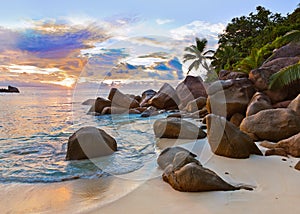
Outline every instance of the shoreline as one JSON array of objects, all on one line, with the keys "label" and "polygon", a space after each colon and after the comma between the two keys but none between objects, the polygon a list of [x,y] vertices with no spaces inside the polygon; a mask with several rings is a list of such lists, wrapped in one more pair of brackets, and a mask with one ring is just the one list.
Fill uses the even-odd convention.
[{"label": "shoreline", "polygon": [[[193,211],[204,213],[239,213],[242,209],[244,213],[283,213],[299,213],[298,198],[300,197],[299,174],[293,167],[298,159],[290,157],[284,161],[278,156],[259,156],[253,155],[248,159],[237,160],[214,155],[205,156],[207,143],[200,142],[195,144],[184,141],[176,141],[175,144],[179,144],[197,154],[201,153],[198,158],[203,165],[213,170],[224,179],[230,183],[236,185],[241,183],[255,186],[253,191],[242,190],[236,191],[222,191],[190,193],[176,191],[161,179],[162,171],[152,164],[142,170],[121,176],[111,176],[92,180],[82,179],[57,183],[33,184],[21,184],[17,183],[5,184],[0,184],[1,191],[0,196],[1,200],[0,207],[3,213],[99,213],[189,213]],[[151,168],[153,172],[147,179],[138,175],[145,175]],[[163,144],[174,143],[174,140],[166,140]]]}]

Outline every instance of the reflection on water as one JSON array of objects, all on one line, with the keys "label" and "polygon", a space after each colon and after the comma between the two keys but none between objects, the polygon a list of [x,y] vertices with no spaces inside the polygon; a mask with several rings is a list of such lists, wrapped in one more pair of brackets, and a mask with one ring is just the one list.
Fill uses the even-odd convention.
[{"label": "reflection on water", "polygon": [[[89,106],[80,105],[86,99],[95,97],[95,92],[91,90],[79,95],[74,96],[72,90],[59,90],[39,88],[22,88],[21,94],[0,94],[0,182],[52,182],[66,180],[79,177],[82,178],[90,178],[102,176],[104,172],[115,174],[122,174],[134,171],[142,167],[147,162],[156,158],[152,128],[152,120],[141,118],[137,115],[97,116],[97,117],[85,114],[89,110]],[[93,160],[94,161],[74,161],[70,162],[64,161],[68,138],[73,132],[83,126],[89,125],[101,128],[116,138],[118,145],[118,151],[111,156]]]}]

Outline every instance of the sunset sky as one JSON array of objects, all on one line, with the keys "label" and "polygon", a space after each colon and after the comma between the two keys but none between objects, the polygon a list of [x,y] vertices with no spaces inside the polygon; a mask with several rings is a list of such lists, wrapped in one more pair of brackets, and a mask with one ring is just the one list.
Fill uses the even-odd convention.
[{"label": "sunset sky", "polygon": [[299,2],[295,0],[282,1],[278,0],[267,0],[261,1],[253,0],[211,1],[189,0],[182,1],[166,0],[153,0],[149,1],[137,0],[116,1],[80,0],[65,1],[57,0],[46,1],[34,0],[14,0],[1,2],[0,13],[0,85],[14,84],[18,86],[27,85],[47,85],[52,84],[70,87],[81,77],[82,81],[100,80],[101,78],[110,79],[130,78],[145,79],[149,78],[168,79],[182,78],[178,64],[183,53],[183,48],[193,42],[195,36],[207,38],[209,48],[216,48],[218,36],[222,32],[228,22],[235,17],[248,14],[255,11],[256,6],[261,5],[273,12],[278,12],[284,15],[293,12]]}]

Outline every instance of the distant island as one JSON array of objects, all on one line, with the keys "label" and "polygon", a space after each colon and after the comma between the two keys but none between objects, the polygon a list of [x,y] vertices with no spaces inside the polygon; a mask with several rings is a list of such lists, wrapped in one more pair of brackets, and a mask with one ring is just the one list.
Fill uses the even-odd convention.
[{"label": "distant island", "polygon": [[19,89],[15,87],[9,85],[7,89],[4,88],[0,88],[0,92],[7,93],[20,93]]}]

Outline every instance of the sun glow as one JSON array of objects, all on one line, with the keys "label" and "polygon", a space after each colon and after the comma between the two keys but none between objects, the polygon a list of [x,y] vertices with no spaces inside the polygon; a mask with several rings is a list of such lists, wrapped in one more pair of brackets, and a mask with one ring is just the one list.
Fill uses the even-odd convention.
[{"label": "sun glow", "polygon": [[76,79],[75,78],[67,77],[61,81],[40,81],[43,83],[53,84],[63,86],[67,88],[72,88],[76,82]]}]

